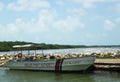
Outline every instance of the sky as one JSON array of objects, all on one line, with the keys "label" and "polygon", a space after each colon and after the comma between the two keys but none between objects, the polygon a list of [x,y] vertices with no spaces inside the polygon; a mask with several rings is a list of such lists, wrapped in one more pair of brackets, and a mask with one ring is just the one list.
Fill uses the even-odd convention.
[{"label": "sky", "polygon": [[22,41],[38,43],[56,44],[81,45],[120,45],[120,0],[0,0],[0,41]]}]

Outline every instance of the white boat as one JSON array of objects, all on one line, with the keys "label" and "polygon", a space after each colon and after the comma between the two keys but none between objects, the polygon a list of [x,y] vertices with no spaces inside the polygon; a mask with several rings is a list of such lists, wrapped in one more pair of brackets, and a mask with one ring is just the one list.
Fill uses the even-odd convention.
[{"label": "white boat", "polygon": [[[64,71],[81,71],[85,70],[89,67],[94,64],[95,58],[94,56],[86,56],[84,57],[79,57],[69,58],[55,59],[51,59],[47,60],[49,59],[39,60],[31,60],[33,61],[29,60],[20,60],[14,61],[16,60],[10,60],[5,64],[7,68],[8,67],[9,69],[24,70],[33,70],[48,71],[57,71],[55,72]],[[25,45],[23,46],[13,46],[16,47],[26,47]]]}]

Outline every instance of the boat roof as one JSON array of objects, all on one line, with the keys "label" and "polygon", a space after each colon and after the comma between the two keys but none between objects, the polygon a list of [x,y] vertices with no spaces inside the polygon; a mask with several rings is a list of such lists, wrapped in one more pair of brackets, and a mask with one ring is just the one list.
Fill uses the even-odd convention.
[{"label": "boat roof", "polygon": [[28,44],[24,45],[14,45],[13,48],[20,48],[29,47],[33,47],[35,45],[33,44]]}]

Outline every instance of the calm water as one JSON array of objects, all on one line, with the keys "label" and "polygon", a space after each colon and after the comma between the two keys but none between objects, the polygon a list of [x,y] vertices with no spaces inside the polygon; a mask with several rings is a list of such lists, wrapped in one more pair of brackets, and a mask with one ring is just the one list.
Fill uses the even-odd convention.
[{"label": "calm water", "polygon": [[120,74],[118,73],[113,72],[97,71],[90,73],[81,73],[83,74],[79,73],[60,73],[48,72],[32,71],[26,71],[14,70],[10,70],[2,68],[0,68],[0,82],[120,82]]},{"label": "calm water", "polygon": [[[106,47],[101,47],[99,48],[78,48],[64,49],[53,49],[47,50],[43,50],[44,54],[52,54],[50,53],[55,54],[61,54],[74,53],[88,53],[91,52],[89,53],[94,52],[105,52],[118,51],[119,50],[120,52],[120,47],[111,47],[113,48],[109,47],[104,48]],[[8,52],[0,52],[0,56],[2,54],[14,54],[18,52],[10,51]],[[36,53],[42,53],[42,51],[40,50],[36,50]],[[31,50],[31,53],[35,53],[35,50]],[[28,51],[23,51],[23,53],[28,53]]]}]

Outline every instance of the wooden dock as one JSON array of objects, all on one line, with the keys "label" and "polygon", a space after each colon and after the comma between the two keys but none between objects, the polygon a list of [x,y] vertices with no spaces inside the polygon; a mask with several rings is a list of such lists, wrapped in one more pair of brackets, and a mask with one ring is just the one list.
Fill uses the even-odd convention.
[{"label": "wooden dock", "polygon": [[120,72],[120,59],[96,59],[95,64],[94,62],[94,66],[95,70],[100,70],[113,71]]}]

